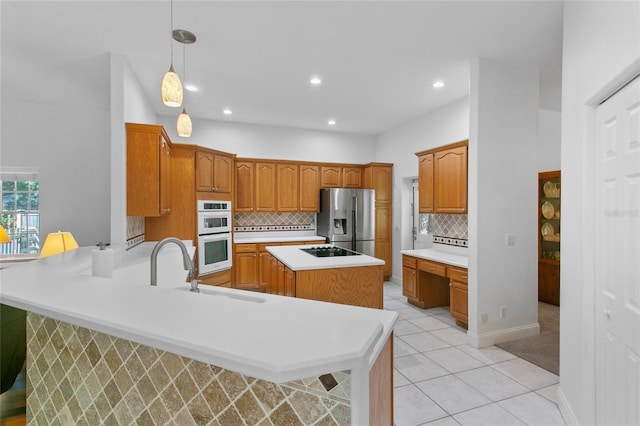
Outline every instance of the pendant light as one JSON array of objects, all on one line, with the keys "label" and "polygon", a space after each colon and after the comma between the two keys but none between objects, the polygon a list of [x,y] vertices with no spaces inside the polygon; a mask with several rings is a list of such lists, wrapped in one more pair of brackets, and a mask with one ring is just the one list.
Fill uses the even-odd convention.
[{"label": "pendant light", "polygon": [[[177,41],[183,43],[183,76],[186,82],[186,44],[191,44],[195,42],[196,38],[194,34],[186,30],[175,30],[173,33],[173,38]],[[184,105],[183,110],[178,117],[176,127],[178,136],[183,137],[190,137],[192,133],[192,123]]]},{"label": "pendant light", "polygon": [[[183,95],[183,90],[182,83],[179,76],[175,71],[173,65],[173,39],[171,42],[171,64],[169,69],[162,80],[161,89],[161,97],[164,104],[171,107],[178,107],[182,105]],[[175,39],[175,35],[173,33],[173,0],[171,0],[171,29],[173,38]]]}]

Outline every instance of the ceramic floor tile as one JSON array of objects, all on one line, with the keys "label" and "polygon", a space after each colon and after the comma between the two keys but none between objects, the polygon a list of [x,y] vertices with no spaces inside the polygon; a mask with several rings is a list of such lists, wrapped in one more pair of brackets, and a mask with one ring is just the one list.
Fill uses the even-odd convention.
[{"label": "ceramic floor tile", "polygon": [[433,317],[452,326],[457,326],[455,318],[450,315],[450,313],[444,313],[446,314],[442,314],[434,315]]},{"label": "ceramic floor tile", "polygon": [[483,348],[476,348],[468,344],[458,346],[458,348],[461,350],[488,365],[494,364],[513,359],[518,358],[512,354],[494,346],[491,346]]},{"label": "ceramic floor tile", "polygon": [[398,370],[394,368],[393,382],[394,388],[397,387],[405,386],[411,384],[411,382],[398,371]]},{"label": "ceramic floor tile", "polygon": [[454,347],[451,347],[423,353],[428,357],[450,372],[455,373],[473,369],[483,367],[483,363],[467,354]]},{"label": "ceramic floor tile", "polygon": [[557,393],[559,385],[557,384],[556,384],[551,386],[537,390],[536,393],[537,393],[542,396],[554,403],[558,405],[559,401]]},{"label": "ceramic floor tile", "polygon": [[446,413],[415,386],[411,385],[400,387],[394,390],[394,424],[397,426],[413,426],[425,423],[446,416]]},{"label": "ceramic floor tile", "polygon": [[394,309],[394,311],[398,313],[400,317],[400,319],[411,319],[423,317],[428,316],[417,309],[412,307],[406,306],[407,307]]},{"label": "ceramic floor tile", "polygon": [[420,426],[460,426],[460,422],[459,424],[453,417],[449,416],[436,420],[424,424]]},{"label": "ceramic floor tile", "polygon": [[490,404],[454,415],[454,419],[462,426],[493,426],[497,425],[506,426],[524,426],[524,423],[496,404]]},{"label": "ceramic floor tile", "polygon": [[400,320],[395,323],[394,329],[394,335],[401,336],[409,334],[413,334],[423,332],[423,330],[414,324],[406,320]]},{"label": "ceramic floor tile", "polygon": [[553,385],[559,382],[558,376],[529,362],[519,358],[514,359],[490,366],[503,374],[517,381],[531,390],[536,390]]},{"label": "ceramic floor tile", "polygon": [[448,306],[444,307],[439,307],[424,309],[422,311],[427,314],[433,316],[437,315],[450,314],[450,310]]},{"label": "ceramic floor tile", "polygon": [[385,300],[383,304],[385,310],[394,310],[398,308],[405,308],[406,304],[396,299],[392,299],[390,300]]},{"label": "ceramic floor tile", "polygon": [[414,383],[449,374],[446,370],[433,361],[421,354],[416,354],[394,359],[394,368],[409,380]]},{"label": "ceramic floor tile", "polygon": [[529,389],[512,379],[487,366],[480,368],[455,374],[456,376],[476,389],[484,395],[494,401],[498,401],[529,392]]},{"label": "ceramic floor tile", "polygon": [[551,402],[545,398],[533,392],[505,400],[498,403],[500,406],[525,423],[531,426],[548,426],[565,425],[564,420],[556,404]]},{"label": "ceramic floor tile", "polygon": [[394,358],[402,357],[418,353],[418,350],[413,347],[398,337],[394,337],[394,345],[393,352]]},{"label": "ceramic floor tile", "polygon": [[452,346],[447,343],[427,332],[421,332],[423,333],[418,333],[406,335],[399,338],[407,343],[416,349],[420,352],[423,352],[440,349]]},{"label": "ceramic floor tile", "polygon": [[441,407],[450,414],[454,414],[484,405],[490,403],[490,400],[475,389],[453,375],[445,376],[429,380],[417,384],[415,385]]},{"label": "ceramic floor tile", "polygon": [[459,327],[450,327],[443,329],[436,330],[430,331],[433,335],[450,344],[456,346],[468,343],[468,338],[467,334],[465,330]]},{"label": "ceramic floor tile", "polygon": [[424,330],[427,331],[446,328],[450,327],[450,325],[437,319],[432,316],[423,316],[425,317],[420,317],[412,319],[410,321]]}]

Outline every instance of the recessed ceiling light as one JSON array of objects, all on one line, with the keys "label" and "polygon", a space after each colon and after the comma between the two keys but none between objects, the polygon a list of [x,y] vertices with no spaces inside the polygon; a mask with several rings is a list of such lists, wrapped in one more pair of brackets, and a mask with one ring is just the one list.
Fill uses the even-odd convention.
[{"label": "recessed ceiling light", "polygon": [[435,81],[437,82],[434,82],[432,86],[435,88],[440,88],[444,86],[444,82],[440,81]]},{"label": "recessed ceiling light", "polygon": [[191,84],[186,84],[184,87],[187,91],[196,92],[198,91],[198,88],[195,86]]},{"label": "recessed ceiling light", "polygon": [[331,127],[332,126],[336,124],[336,121],[332,119],[328,121],[328,123]]},{"label": "recessed ceiling light", "polygon": [[310,79],[310,83],[313,85],[319,85],[323,82],[322,81],[319,77],[315,76]]},{"label": "recessed ceiling light", "polygon": [[232,113],[232,111],[228,108],[227,108],[223,110],[223,113],[226,115],[231,115]]}]

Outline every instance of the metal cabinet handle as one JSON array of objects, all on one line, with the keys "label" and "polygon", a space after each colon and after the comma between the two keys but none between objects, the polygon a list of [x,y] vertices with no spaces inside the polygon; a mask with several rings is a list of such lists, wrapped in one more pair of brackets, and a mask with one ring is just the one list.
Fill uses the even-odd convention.
[{"label": "metal cabinet handle", "polygon": [[603,310],[603,314],[609,319],[611,316],[611,311],[608,309],[604,308]]},{"label": "metal cabinet handle", "polygon": [[430,267],[429,270],[433,271],[436,269],[434,267]]},{"label": "metal cabinet handle", "polygon": [[461,279],[467,279],[467,275],[461,275]]}]

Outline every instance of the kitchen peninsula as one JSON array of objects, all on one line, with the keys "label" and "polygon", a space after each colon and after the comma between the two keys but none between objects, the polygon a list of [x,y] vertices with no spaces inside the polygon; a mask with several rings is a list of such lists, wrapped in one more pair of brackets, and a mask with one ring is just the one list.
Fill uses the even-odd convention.
[{"label": "kitchen peninsula", "polygon": [[[267,247],[266,249],[279,265],[276,273],[282,274],[282,282],[278,276],[267,286],[267,292],[274,292],[299,298],[381,309],[383,308],[383,270],[385,262],[380,259],[346,250],[342,254],[354,254],[341,256],[329,252],[342,249],[328,245],[293,245]],[[284,282],[281,289],[277,284],[273,285],[274,280],[277,283]]]},{"label": "kitchen peninsula", "polygon": [[[297,424],[392,424],[392,331],[397,313],[202,285],[200,294],[189,292],[179,252],[167,245],[161,250],[159,264],[177,263],[172,280],[159,274],[158,287],[153,287],[135,271],[148,266],[148,249],[135,248],[125,253],[125,261],[115,269],[113,279],[94,277],[90,273],[91,246],[28,263],[11,265],[1,271],[0,303],[27,310],[27,374],[28,378],[27,419],[29,423],[95,424],[112,423],[200,424],[216,421],[220,424],[246,423]],[[338,384],[322,387],[328,374]]]}]

